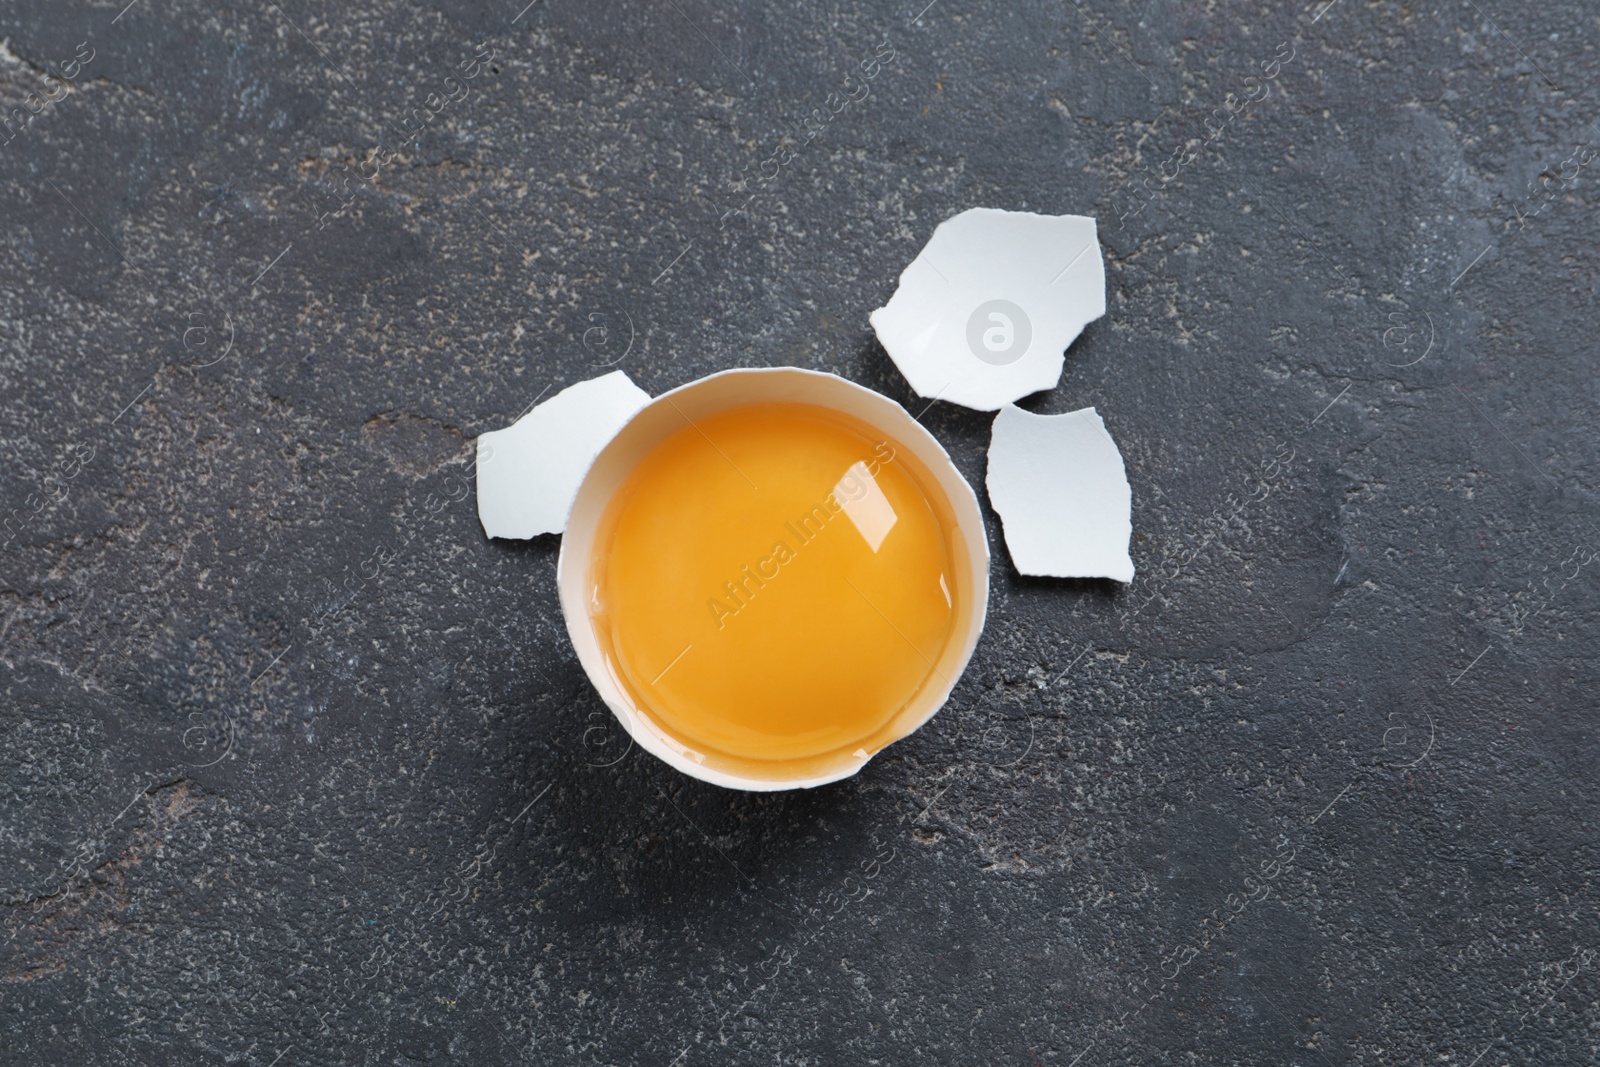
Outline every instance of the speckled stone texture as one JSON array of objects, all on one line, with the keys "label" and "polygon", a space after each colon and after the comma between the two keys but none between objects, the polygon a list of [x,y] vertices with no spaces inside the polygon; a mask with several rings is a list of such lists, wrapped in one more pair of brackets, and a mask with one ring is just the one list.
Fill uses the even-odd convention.
[{"label": "speckled stone texture", "polygon": [[[1596,737],[1600,448],[1595,350],[1598,13],[1586,2],[1041,3],[765,4],[271,2],[8,0],[0,14],[0,218],[0,1035],[3,1064],[1050,1064],[1590,1064],[1600,1057],[1600,786]],[[866,323],[939,221],[972,205],[1097,216],[1107,259],[1109,310],[1070,350],[1060,388],[1026,402],[1041,413],[1097,406],[1126,457],[1134,499],[1134,584],[1019,579],[987,512],[995,561],[989,629],[947,709],[848,782],[802,794],[751,796],[703,786],[628,748],[573,659],[552,586],[557,541],[487,542],[473,512],[469,442],[554,390],[617,367],[653,394],[722,368],[787,364],[836,372],[921,409]],[[981,492],[990,417],[937,402],[921,417]]]}]

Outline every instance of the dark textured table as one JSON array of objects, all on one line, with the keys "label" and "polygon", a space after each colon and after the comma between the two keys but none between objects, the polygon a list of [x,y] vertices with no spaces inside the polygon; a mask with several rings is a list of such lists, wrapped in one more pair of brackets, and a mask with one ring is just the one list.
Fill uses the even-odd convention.
[{"label": "dark textured table", "polygon": [[[1235,3],[821,4],[358,3],[9,0],[0,19],[1,136],[0,519],[0,1061],[9,1064],[1300,1064],[1564,1064],[1600,1057],[1597,684],[1596,171],[1600,23],[1587,3]],[[629,748],[575,663],[552,588],[557,541],[488,542],[475,518],[469,442],[564,386],[617,367],[654,394],[720,368],[788,364],[837,372],[921,409],[866,324],[939,220],[975,205],[1097,216],[1107,262],[1109,311],[1070,350],[1061,386],[1026,403],[1044,413],[1096,405],[1126,457],[1134,496],[1134,584],[1019,579],[997,534],[988,630],[950,705],[852,780],[806,793],[749,796],[702,785]],[[990,417],[939,402],[922,417],[981,491]]]}]

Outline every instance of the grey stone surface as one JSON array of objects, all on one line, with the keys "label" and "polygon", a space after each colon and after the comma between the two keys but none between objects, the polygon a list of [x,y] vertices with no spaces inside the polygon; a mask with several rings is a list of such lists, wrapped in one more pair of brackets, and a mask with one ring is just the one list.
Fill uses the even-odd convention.
[{"label": "grey stone surface", "polygon": [[[1018,3],[794,4],[357,3],[8,0],[0,10],[0,103],[43,109],[0,134],[0,522],[0,1061],[8,1063],[1143,1064],[1558,1064],[1600,1058],[1596,733],[1596,477],[1596,11],[1585,3]],[[472,436],[507,423],[539,395],[617,366],[654,393],[724,367],[787,364],[834,371],[912,403],[866,323],[937,221],[974,204],[1099,217],[1111,308],[1070,350],[1061,387],[1028,402],[1041,412],[1096,405],[1129,462],[1139,574],[1132,585],[1019,579],[998,541],[989,629],[950,706],[852,781],[800,795],[747,796],[700,785],[625,746],[575,664],[552,588],[556,541],[486,542],[466,482]],[[981,491],[989,417],[937,403],[923,418]],[[87,47],[68,88],[45,81]]]}]

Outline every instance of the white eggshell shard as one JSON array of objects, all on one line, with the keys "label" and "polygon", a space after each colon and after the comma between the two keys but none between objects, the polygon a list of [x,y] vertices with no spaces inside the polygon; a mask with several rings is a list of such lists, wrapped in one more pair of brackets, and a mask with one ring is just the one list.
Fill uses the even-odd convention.
[{"label": "white eggshell shard", "polygon": [[489,537],[526,539],[563,531],[580,483],[597,455],[651,397],[619,371],[573,385],[532,409],[508,428],[486,433],[478,437],[477,498],[479,520]]},{"label": "white eggshell shard", "polygon": [[1057,385],[1063,367],[1065,350],[1087,325],[1106,311],[1104,267],[1094,218],[1072,215],[1055,216],[974,207],[940,223],[919,255],[901,273],[899,286],[887,305],[874,311],[869,319],[881,344],[918,394],[981,410],[995,410],[1022,397]]},{"label": "white eggshell shard", "polygon": [[988,460],[987,487],[992,505],[1001,517],[1005,542],[1015,567],[1023,575],[1090,578],[1098,576],[1131,583],[1135,571],[1128,549],[1131,533],[1131,491],[1121,456],[1094,407],[1060,415],[1037,415],[1006,405],[995,418]]}]

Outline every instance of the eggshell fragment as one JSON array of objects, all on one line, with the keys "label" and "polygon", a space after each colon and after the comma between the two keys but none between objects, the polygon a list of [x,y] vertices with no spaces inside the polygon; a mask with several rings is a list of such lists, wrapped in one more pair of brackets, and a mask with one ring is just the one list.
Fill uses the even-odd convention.
[{"label": "eggshell fragment", "polygon": [[1122,458],[1094,407],[1060,415],[1037,415],[1009,405],[1001,409],[994,423],[988,461],[987,486],[991,503],[1001,517],[1007,549],[1017,570],[1024,575],[1067,577],[1103,577],[1130,583],[1135,573],[1128,549],[1131,533],[1131,492]]},{"label": "eggshell fragment", "polygon": [[980,410],[991,410],[1059,383],[1066,349],[1088,323],[1106,313],[1105,277],[1094,218],[973,208],[940,223],[920,254],[901,272],[899,286],[887,305],[872,312],[870,321],[880,342],[919,396],[945,400]]},{"label": "eggshell fragment", "polygon": [[596,456],[626,423],[651,400],[649,395],[637,387],[621,370],[573,385],[532,409],[508,428],[482,434],[478,440],[477,497],[479,519],[488,537],[528,539],[544,533],[562,533],[579,486]]}]

